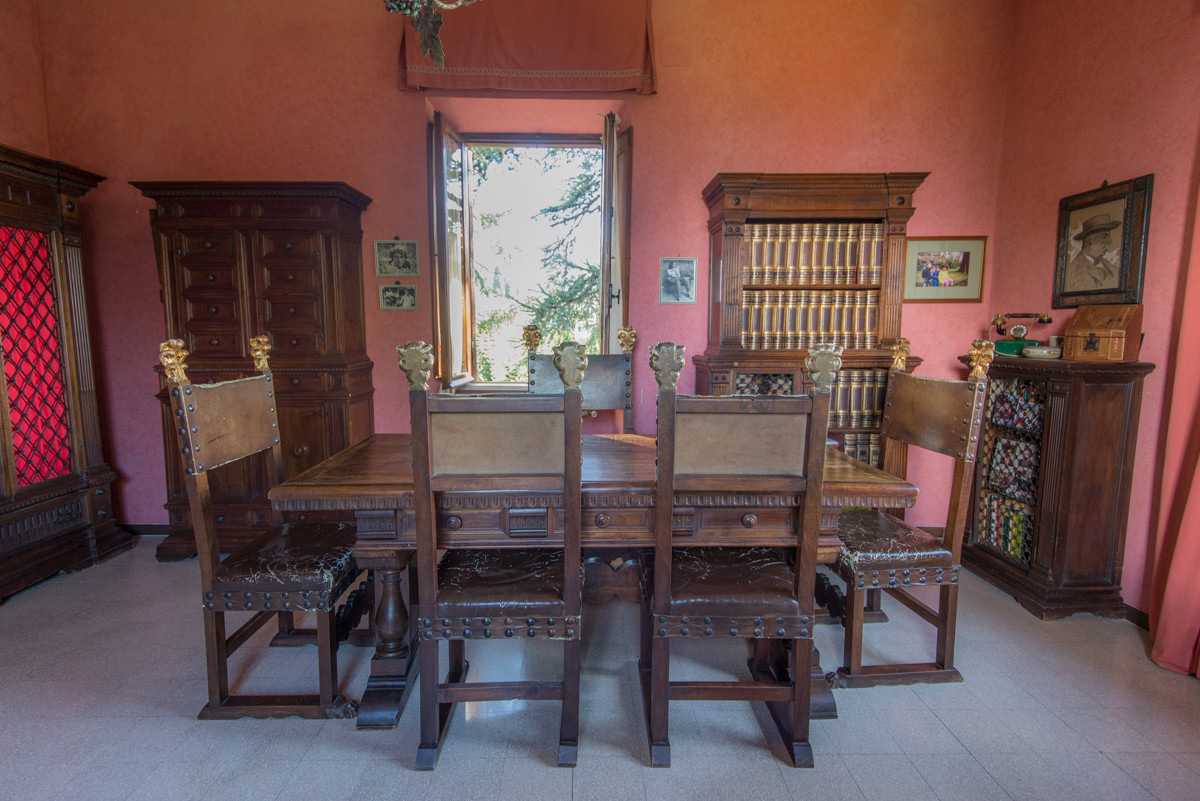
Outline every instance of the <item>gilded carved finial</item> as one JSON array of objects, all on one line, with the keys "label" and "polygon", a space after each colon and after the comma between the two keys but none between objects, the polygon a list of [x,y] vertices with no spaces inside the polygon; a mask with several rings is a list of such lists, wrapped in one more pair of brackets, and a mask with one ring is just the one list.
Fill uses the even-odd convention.
[{"label": "gilded carved finial", "polygon": [[526,351],[536,351],[540,345],[542,338],[540,327],[534,324],[523,326],[522,336]]},{"label": "gilded carved finial", "polygon": [[910,342],[905,338],[901,337],[896,340],[892,350],[893,358],[891,369],[902,371],[906,370],[906,362],[910,353]]},{"label": "gilded carved finial", "polygon": [[559,374],[565,389],[580,389],[585,371],[588,364],[588,358],[582,345],[573,341],[566,341],[553,349],[553,363]]},{"label": "gilded carved finial", "polygon": [[432,346],[423,342],[418,341],[407,343],[397,348],[399,355],[399,365],[406,375],[411,388],[427,390],[430,372],[434,362],[432,354]]},{"label": "gilded carved finial", "polygon": [[811,348],[805,363],[816,393],[829,393],[842,363],[843,347],[829,344],[818,344]]},{"label": "gilded carved finial", "polygon": [[649,364],[661,389],[674,391],[681,371],[684,365],[684,356],[685,346],[677,345],[672,342],[661,342],[650,350]]},{"label": "gilded carved finial", "polygon": [[993,360],[995,347],[993,342],[986,340],[980,339],[974,341],[968,355],[970,363],[970,372],[967,380],[985,379],[987,375],[990,365]]},{"label": "gilded carved finial", "polygon": [[250,349],[254,364],[256,369],[261,372],[265,372],[269,370],[268,358],[271,350],[271,346],[267,335],[260,335],[250,338]]},{"label": "gilded carved finial", "polygon": [[618,340],[619,346],[623,352],[629,352],[633,351],[637,338],[636,330],[631,326],[623,326],[618,329]]},{"label": "gilded carved finial", "polygon": [[183,340],[172,339],[160,344],[160,361],[164,368],[168,382],[175,385],[187,383],[186,371],[187,367],[186,362],[189,352],[185,349]]}]

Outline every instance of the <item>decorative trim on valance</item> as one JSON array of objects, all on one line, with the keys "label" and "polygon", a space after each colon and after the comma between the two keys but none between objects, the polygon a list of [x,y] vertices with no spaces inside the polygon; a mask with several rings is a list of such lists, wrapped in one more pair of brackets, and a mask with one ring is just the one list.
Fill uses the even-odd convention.
[{"label": "decorative trim on valance", "polygon": [[445,13],[440,35],[445,53],[445,67],[440,67],[420,55],[416,33],[408,26],[404,27],[400,76],[403,87],[415,90],[492,90],[522,92],[634,92],[648,95],[656,92],[651,23],[650,0],[486,0]]}]

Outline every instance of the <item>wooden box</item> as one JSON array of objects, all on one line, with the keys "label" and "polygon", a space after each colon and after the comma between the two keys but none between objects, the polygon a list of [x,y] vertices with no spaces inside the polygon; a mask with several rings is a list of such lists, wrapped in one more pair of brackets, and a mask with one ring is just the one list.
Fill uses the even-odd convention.
[{"label": "wooden box", "polygon": [[1080,307],[1074,316],[1067,323],[1063,345],[1063,358],[1070,360],[1093,361],[1136,361],[1139,355],[1143,315],[1143,305],[1097,305]]}]

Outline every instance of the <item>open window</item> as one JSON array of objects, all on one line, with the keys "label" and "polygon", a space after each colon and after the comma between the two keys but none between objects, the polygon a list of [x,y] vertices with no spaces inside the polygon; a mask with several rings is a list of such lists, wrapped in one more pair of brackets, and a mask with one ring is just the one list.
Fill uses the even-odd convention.
[{"label": "open window", "polygon": [[[429,141],[435,308],[436,373],[444,388],[524,383],[524,350],[520,334],[523,324],[534,322],[556,339],[573,338],[597,352],[618,352],[617,329],[627,323],[629,184],[632,132],[617,133],[617,115],[606,114],[603,131],[592,134],[457,134],[439,112],[434,112]],[[549,238],[539,243],[530,221]]]}]

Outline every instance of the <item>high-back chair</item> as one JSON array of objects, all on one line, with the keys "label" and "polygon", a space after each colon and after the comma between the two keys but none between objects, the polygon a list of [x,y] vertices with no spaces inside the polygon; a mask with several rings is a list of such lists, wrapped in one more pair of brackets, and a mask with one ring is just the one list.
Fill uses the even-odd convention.
[{"label": "high-back chair", "polygon": [[[637,338],[635,328],[626,326],[619,329],[617,338],[622,352],[613,354],[589,354],[586,374],[581,388],[583,413],[596,417],[597,411],[621,410],[623,415],[623,429],[626,434],[633,434],[632,391],[632,354]],[[553,354],[537,352],[543,338],[538,325],[526,325],[523,330],[523,338],[528,354],[528,392],[535,394],[557,394],[563,392],[563,385],[555,367]]]},{"label": "high-back chair", "polygon": [[[993,357],[993,343],[976,339],[970,351],[970,373],[966,381],[920,377],[904,372],[907,341],[899,340],[889,375],[884,405],[881,438],[955,458],[945,527],[918,527],[878,509],[843,510],[839,518],[840,551],[834,569],[846,584],[845,634],[843,664],[832,678],[836,686],[850,687],[963,680],[953,663],[961,548],[966,522],[985,396],[987,370]],[[863,617],[867,605],[877,609],[879,591],[885,591],[936,629],[934,661],[918,663],[863,664]],[[910,591],[918,586],[937,589],[936,609]]]},{"label": "high-back chair", "polygon": [[[655,506],[655,546],[642,619],[642,679],[652,766],[669,766],[668,709],[671,700],[732,700],[765,701],[794,766],[812,766],[814,760],[808,739],[815,577],[830,389],[840,363],[840,348],[814,346],[807,361],[814,388],[812,395],[756,397],[679,397],[675,387],[683,361],[683,346],[663,342],[651,350],[650,364],[659,384]],[[684,681],[670,680],[671,643],[680,639],[751,638],[755,647],[747,681]],[[675,519],[681,515],[694,519],[694,538],[716,538],[723,547],[689,547],[685,538],[674,537]]]},{"label": "high-back chair", "polygon": [[[269,340],[265,335],[249,341],[258,375],[214,384],[192,384],[185,373],[187,352],[179,339],[161,344],[160,355],[175,416],[201,576],[209,700],[198,716],[202,719],[230,719],[240,717],[350,718],[355,716],[356,703],[338,693],[336,603],[360,575],[351,551],[355,538],[354,523],[284,523],[276,512],[257,538],[221,559],[209,476],[213,469],[265,453],[268,473],[276,483],[282,479],[282,458],[273,381],[268,362]],[[319,670],[319,693],[314,695],[231,695],[227,658],[269,620],[279,620],[281,631],[290,631],[294,612],[315,612]],[[254,613],[249,620],[227,636],[225,614],[233,611]]]},{"label": "high-back chair", "polygon": [[[565,389],[558,395],[466,396],[428,393],[428,377],[433,361],[428,344],[417,342],[400,347],[400,364],[410,384],[418,606],[421,732],[416,767],[429,770],[435,766],[456,701],[562,700],[558,765],[574,766],[577,754],[581,617],[581,493],[582,483],[581,384],[587,360],[578,344],[569,342],[556,348],[554,361]],[[562,640],[564,652],[561,681],[466,682],[465,640],[541,639]],[[448,668],[444,678],[439,669],[439,643],[448,640]],[[481,654],[488,646],[473,646]]]}]

